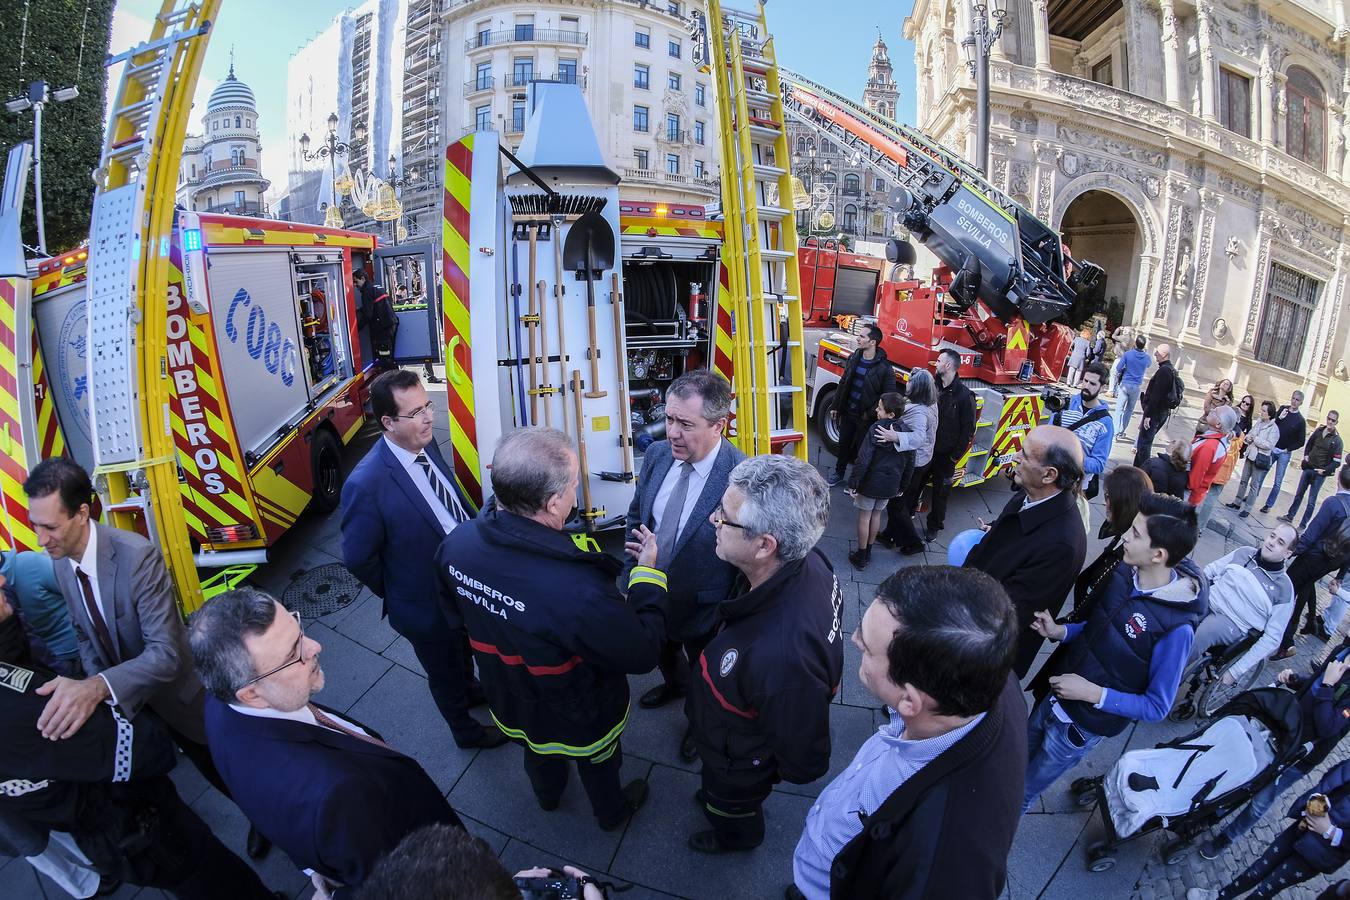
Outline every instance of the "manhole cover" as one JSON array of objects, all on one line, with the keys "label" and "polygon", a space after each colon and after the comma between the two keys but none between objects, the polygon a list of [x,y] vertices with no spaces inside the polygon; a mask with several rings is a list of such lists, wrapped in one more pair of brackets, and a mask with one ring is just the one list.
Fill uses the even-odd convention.
[{"label": "manhole cover", "polygon": [[300,575],[286,588],[281,601],[286,608],[298,613],[304,618],[316,618],[333,613],[352,603],[363,587],[340,562],[315,567]]}]

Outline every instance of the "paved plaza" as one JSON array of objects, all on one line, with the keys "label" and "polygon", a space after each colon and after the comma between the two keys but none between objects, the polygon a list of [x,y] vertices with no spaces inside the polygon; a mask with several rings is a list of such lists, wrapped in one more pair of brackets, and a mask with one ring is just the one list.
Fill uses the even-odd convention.
[{"label": "paved plaza", "polygon": [[[459,751],[436,710],[411,647],[380,618],[380,600],[362,590],[343,606],[306,625],[307,633],[320,642],[327,683],[318,700],[378,729],[392,745],[418,758],[471,830],[489,843],[508,869],[568,863],[634,885],[625,900],[664,897],[768,900],[781,897],[791,875],[791,855],[812,799],[849,761],[883,716],[858,679],[859,652],[846,641],[843,685],[830,714],[834,750],[830,774],[811,785],[781,784],[766,803],[767,838],[756,852],[711,858],[687,850],[686,835],[707,826],[693,798],[698,783],[697,764],[681,763],[676,749],[685,723],[679,703],[653,712],[634,707],[623,741],[625,779],[644,776],[651,781],[651,799],[623,829],[605,835],[595,825],[579,783],[573,778],[556,813],[540,812],[523,773],[519,748]],[[1072,777],[1104,773],[1124,750],[1150,747],[1195,727],[1164,723],[1134,726],[1100,746],[1079,769],[1049,790],[1022,822],[1009,863],[1008,897],[1018,900],[1082,897],[1184,897],[1187,887],[1225,885],[1274,838],[1286,803],[1277,803],[1265,821],[1221,858],[1209,863],[1194,853],[1180,865],[1166,866],[1158,857],[1161,833],[1121,846],[1114,869],[1099,875],[1085,870],[1086,847],[1102,837],[1100,814],[1075,808],[1067,788]],[[830,528],[821,542],[844,588],[844,631],[851,634],[879,582],[902,565],[945,563],[945,542],[982,516],[989,521],[1006,503],[1009,487],[1002,481],[954,492],[945,532],[926,554],[908,559],[878,547],[868,570],[858,573],[845,558],[855,546],[855,512],[841,487],[835,489]],[[281,597],[296,580],[340,561],[339,517],[308,513],[279,545],[252,581]],[[247,823],[185,760],[173,773],[180,791],[229,847],[242,855]],[[1242,543],[1254,543],[1287,507],[1289,490],[1273,512],[1243,520],[1221,507],[1195,551],[1201,565]],[[65,897],[64,893],[17,858],[0,865],[0,898]],[[311,895],[307,879],[276,849],[256,866],[268,885],[297,898]],[[1302,669],[1325,645],[1300,636],[1300,656],[1286,664]],[[376,436],[367,430],[346,459],[351,467]],[[634,699],[659,680],[655,673],[631,680]],[[1320,878],[1286,895],[1310,898],[1327,883]],[[160,897],[160,891],[123,888],[115,897]],[[1114,461],[1129,463],[1133,447],[1117,442]],[[1183,409],[1173,423],[1188,430],[1196,417]],[[1100,500],[1093,505],[1093,529],[1103,518]],[[812,448],[822,472],[830,457]],[[1092,539],[1088,559],[1095,557],[1102,542]],[[1345,758],[1346,749],[1337,749],[1327,765]],[[448,454],[448,433],[442,428],[437,434]],[[1285,487],[1296,484],[1292,468]]]}]

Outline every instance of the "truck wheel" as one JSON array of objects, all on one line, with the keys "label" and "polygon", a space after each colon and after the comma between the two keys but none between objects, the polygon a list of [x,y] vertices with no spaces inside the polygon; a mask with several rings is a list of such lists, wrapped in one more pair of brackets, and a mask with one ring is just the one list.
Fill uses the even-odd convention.
[{"label": "truck wheel", "polygon": [[837,388],[833,388],[824,394],[817,403],[816,424],[817,430],[825,449],[831,454],[837,456],[839,451],[840,441],[839,423],[830,416],[829,411],[833,404],[834,393]]},{"label": "truck wheel", "polygon": [[322,513],[331,513],[339,507],[342,482],[340,444],[327,428],[318,428],[315,432],[311,448],[311,464],[313,489],[310,507]]}]

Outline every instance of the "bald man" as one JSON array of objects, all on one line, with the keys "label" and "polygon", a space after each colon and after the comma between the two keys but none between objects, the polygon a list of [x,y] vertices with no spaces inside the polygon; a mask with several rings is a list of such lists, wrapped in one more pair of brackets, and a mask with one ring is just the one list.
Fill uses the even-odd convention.
[{"label": "bald man", "polygon": [[1170,345],[1161,344],[1155,349],[1154,356],[1157,367],[1141,397],[1142,417],[1136,445],[1136,452],[1133,465],[1140,468],[1151,458],[1153,441],[1165,424],[1175,406],[1172,402],[1173,393],[1179,396],[1181,392],[1179,377],[1170,359]]},{"label": "bald man", "polygon": [[1084,525],[1076,505],[1078,488],[1083,476],[1084,455],[1081,443],[1070,429],[1044,424],[1028,432],[1015,459],[1013,479],[1017,491],[991,526],[980,520],[985,534],[968,554],[963,565],[984,571],[1002,583],[1015,607],[1019,622],[1018,650],[1014,665],[1019,680],[1026,675],[1045,639],[1031,628],[1037,609],[1060,610],[1084,562],[1087,541]]}]

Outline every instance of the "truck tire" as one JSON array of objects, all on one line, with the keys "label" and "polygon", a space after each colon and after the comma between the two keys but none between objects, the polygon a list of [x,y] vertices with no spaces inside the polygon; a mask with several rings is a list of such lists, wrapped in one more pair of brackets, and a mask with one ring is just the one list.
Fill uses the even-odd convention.
[{"label": "truck tire", "polygon": [[343,478],[341,468],[341,446],[330,430],[321,426],[315,430],[311,448],[311,470],[313,489],[310,506],[317,511],[323,513],[331,513],[339,507]]},{"label": "truck tire", "polygon": [[816,406],[815,422],[817,431],[824,447],[830,454],[837,456],[840,444],[840,436],[838,424],[830,416],[829,411],[833,404],[833,396],[838,387],[830,387],[820,398]]}]

